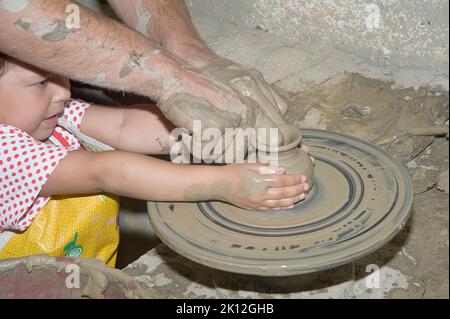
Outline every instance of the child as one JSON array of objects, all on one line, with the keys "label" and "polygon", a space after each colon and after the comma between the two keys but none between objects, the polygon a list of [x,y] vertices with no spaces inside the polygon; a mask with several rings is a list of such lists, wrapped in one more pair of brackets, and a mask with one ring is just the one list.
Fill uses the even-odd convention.
[{"label": "child", "polygon": [[[172,127],[153,106],[132,106],[124,108],[112,108],[70,99],[69,80],[47,72],[0,54],[0,258],[15,258],[35,254],[58,256],[99,258],[111,266],[115,264],[118,240],[117,220],[118,202],[114,197],[104,193],[153,201],[197,201],[220,200],[248,209],[257,210],[277,210],[291,207],[295,203],[304,199],[308,187],[303,176],[286,176],[284,169],[261,164],[237,164],[221,166],[191,165],[179,165],[139,154],[161,154],[161,145],[167,145]],[[81,133],[109,146],[116,150],[101,152],[85,151],[77,138]]]}]

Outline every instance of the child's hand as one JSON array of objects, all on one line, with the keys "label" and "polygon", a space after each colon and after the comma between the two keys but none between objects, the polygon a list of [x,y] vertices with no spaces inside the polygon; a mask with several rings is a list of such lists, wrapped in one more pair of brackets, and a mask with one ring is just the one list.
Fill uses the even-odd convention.
[{"label": "child's hand", "polygon": [[305,192],[309,191],[309,186],[305,182],[307,177],[296,175],[286,175],[285,169],[281,167],[270,166],[262,164],[234,164],[223,167],[226,179],[231,183],[231,189],[222,190],[221,195],[224,200],[242,208],[253,210],[277,210],[293,208],[294,204],[305,199]]}]

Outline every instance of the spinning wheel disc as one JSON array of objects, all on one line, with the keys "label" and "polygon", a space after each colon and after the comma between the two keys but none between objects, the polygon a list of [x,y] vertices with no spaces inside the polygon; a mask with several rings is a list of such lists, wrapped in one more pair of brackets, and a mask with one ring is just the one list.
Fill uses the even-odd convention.
[{"label": "spinning wheel disc", "polygon": [[413,192],[411,180],[405,168],[394,158],[377,147],[359,139],[336,133],[318,130],[302,130],[304,144],[309,146],[316,161],[315,172],[315,184],[305,201],[299,203],[291,210],[264,212],[247,211],[221,202],[181,203],[148,203],[148,210],[153,227],[163,242],[182,255],[201,264],[227,271],[265,276],[286,276],[317,271],[338,266],[350,262],[374,251],[390,240],[405,225],[411,209]]}]

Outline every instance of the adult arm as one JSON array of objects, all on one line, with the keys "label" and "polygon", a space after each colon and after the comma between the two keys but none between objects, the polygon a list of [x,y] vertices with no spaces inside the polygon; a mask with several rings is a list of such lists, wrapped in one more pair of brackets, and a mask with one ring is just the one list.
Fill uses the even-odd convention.
[{"label": "adult arm", "polygon": [[[80,27],[70,29],[66,23],[68,16],[66,9],[74,3],[68,0],[45,0],[15,1],[5,0],[0,2],[0,51],[46,70],[101,87],[132,92],[158,99],[161,105],[165,105],[167,110],[171,108],[166,102],[172,97],[180,93],[206,100],[211,106],[234,113],[246,120],[247,108],[232,90],[212,82],[207,76],[187,65],[180,59],[163,50],[155,43],[122,24],[96,14],[80,6]],[[177,118],[169,119],[176,124],[188,122],[177,112]]]},{"label": "adult arm", "polygon": [[137,30],[148,38],[153,40],[161,47],[198,68],[204,67],[213,63],[229,64],[229,62],[215,54],[204,42],[200,37],[192,21],[184,0],[133,0],[129,1],[115,0],[107,0],[121,20],[130,27]]},{"label": "adult arm", "polygon": [[[282,117],[287,111],[288,106],[279,93],[266,82],[262,74],[257,70],[237,64],[214,53],[203,41],[196,30],[186,6],[185,1],[181,0],[133,0],[129,1],[113,0],[108,1],[122,21],[132,28],[137,30],[169,52],[197,68],[210,77],[218,80],[235,89],[243,95],[250,96],[269,117],[274,122],[272,127],[282,128],[285,123]],[[262,123],[255,123],[258,127]]]}]

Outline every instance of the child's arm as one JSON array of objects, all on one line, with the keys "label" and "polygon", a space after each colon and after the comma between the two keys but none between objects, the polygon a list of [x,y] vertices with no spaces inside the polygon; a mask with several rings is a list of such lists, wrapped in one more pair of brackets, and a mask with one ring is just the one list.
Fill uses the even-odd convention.
[{"label": "child's arm", "polygon": [[163,115],[156,106],[150,105],[133,105],[121,108],[96,105],[91,105],[86,111],[81,123],[81,132],[93,138],[118,150],[147,154],[168,154],[168,148],[170,141],[170,134],[174,127]]},{"label": "child's arm", "polygon": [[278,168],[271,167],[261,164],[239,164],[224,166],[179,165],[141,155],[116,151],[99,153],[87,152],[72,152],[63,159],[51,175],[41,191],[40,196],[48,196],[64,194],[81,194],[105,192],[145,200],[170,201],[192,201],[223,200],[244,208],[261,210],[287,208],[304,198],[304,193],[307,189],[304,176],[287,176]]}]

